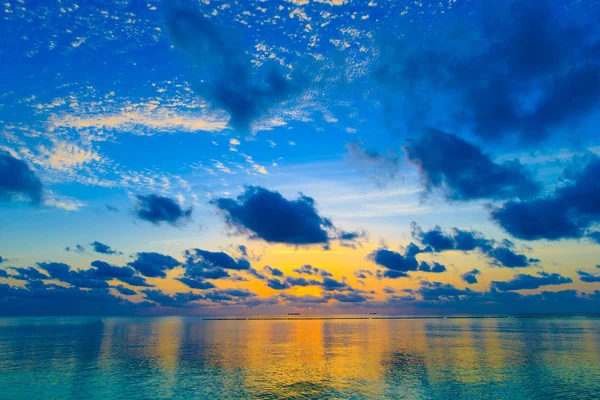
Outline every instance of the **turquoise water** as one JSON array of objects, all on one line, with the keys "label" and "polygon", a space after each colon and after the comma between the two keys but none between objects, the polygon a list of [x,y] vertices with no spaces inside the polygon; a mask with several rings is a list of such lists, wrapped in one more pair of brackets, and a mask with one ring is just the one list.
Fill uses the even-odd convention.
[{"label": "turquoise water", "polygon": [[200,318],[170,317],[163,318],[41,318],[0,319],[0,399],[91,399],[95,398],[140,399],[238,398],[255,399],[306,398],[379,399],[600,399],[600,320],[591,318],[551,319],[361,320],[261,321],[205,321]]}]

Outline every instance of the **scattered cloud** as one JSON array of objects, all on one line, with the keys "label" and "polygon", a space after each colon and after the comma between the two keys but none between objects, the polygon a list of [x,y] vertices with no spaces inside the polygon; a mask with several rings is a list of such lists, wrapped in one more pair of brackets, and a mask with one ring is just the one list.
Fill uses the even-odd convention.
[{"label": "scattered cloud", "polygon": [[173,199],[153,194],[147,195],[136,195],[137,202],[135,209],[136,216],[140,219],[150,222],[155,225],[159,225],[163,222],[173,226],[179,226],[185,224],[190,220],[193,208],[184,209]]}]

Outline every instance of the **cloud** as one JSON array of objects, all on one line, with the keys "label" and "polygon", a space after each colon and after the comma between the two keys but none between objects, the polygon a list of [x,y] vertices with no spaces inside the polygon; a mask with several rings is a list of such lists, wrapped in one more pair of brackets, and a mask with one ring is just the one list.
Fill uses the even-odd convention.
[{"label": "cloud", "polygon": [[269,266],[265,266],[262,270],[272,275],[273,276],[283,277],[284,275],[284,273],[280,270],[276,268],[273,268]]},{"label": "cloud", "polygon": [[136,254],[136,259],[133,261],[127,264],[144,276],[153,278],[155,277],[166,278],[166,271],[181,265],[181,263],[172,257],[158,253],[152,252],[141,252]]},{"label": "cloud", "polygon": [[290,288],[290,284],[288,282],[284,281],[283,282],[279,279],[275,278],[271,278],[266,280],[266,286],[272,289],[277,290],[282,290]]},{"label": "cloud", "polygon": [[227,278],[237,280],[236,277],[229,274],[228,270],[243,271],[247,271],[257,277],[261,276],[264,277],[251,267],[250,262],[244,258],[236,259],[223,252],[215,252],[199,249],[189,249],[184,252],[185,263],[184,264],[185,270],[183,278],[177,278],[182,282],[193,288],[200,289],[208,289],[212,283],[206,282],[205,279],[220,279]]},{"label": "cloud", "polygon": [[20,280],[29,281],[38,280],[49,279],[49,276],[41,272],[37,269],[32,267],[9,267],[10,270],[17,272],[17,275],[10,275],[10,278]]},{"label": "cloud", "polygon": [[112,295],[108,289],[82,289],[75,287],[68,287],[52,284],[45,284],[40,281],[28,282],[25,288],[17,288],[6,285],[3,287],[0,283],[0,314],[20,316],[27,315],[92,315],[96,316],[117,315],[133,315],[152,306],[149,302],[133,303],[117,296]]},{"label": "cloud", "polygon": [[438,273],[442,273],[447,271],[447,268],[443,265],[436,262],[434,262],[430,265],[429,263],[422,261],[421,261],[420,265],[419,263],[418,271],[425,272]]},{"label": "cloud", "polygon": [[329,294],[325,297],[344,303],[360,303],[368,301],[368,297],[365,296],[358,293],[332,293],[334,294]]},{"label": "cloud", "polygon": [[181,277],[176,279],[183,283],[189,287],[193,289],[201,289],[199,290],[211,289],[216,288],[216,286],[210,282],[200,279],[196,278],[185,277]]},{"label": "cloud", "polygon": [[600,282],[600,275],[596,275],[585,271],[579,270],[577,272],[578,276],[579,274],[580,279],[582,282],[591,283]]},{"label": "cloud", "polygon": [[242,299],[247,299],[257,297],[256,293],[250,291],[245,289],[228,288],[230,289],[225,289],[215,290],[208,292],[204,294],[205,299],[209,300],[213,302],[230,301]]},{"label": "cloud", "polygon": [[137,294],[137,292],[133,290],[128,288],[121,285],[119,285],[114,287],[119,293],[124,295],[129,296]]},{"label": "cloud", "polygon": [[284,292],[279,295],[283,300],[293,304],[304,305],[309,304],[321,304],[329,302],[329,298],[319,296],[309,295],[304,295],[300,296]]},{"label": "cloud", "polygon": [[85,247],[79,244],[77,244],[74,248],[68,247],[70,246],[65,247],[65,251],[70,252],[79,253],[77,254],[82,254],[86,252]]},{"label": "cloud", "polygon": [[149,283],[142,277],[138,275],[133,275],[135,276],[128,277],[124,277],[118,278],[119,280],[132,286],[143,287],[151,287],[155,286]]},{"label": "cloud", "polygon": [[459,289],[448,283],[421,281],[421,287],[415,292],[422,296],[424,300],[433,300],[440,301],[438,300],[457,298],[458,296],[462,296],[471,295],[470,289]]},{"label": "cloud", "polygon": [[91,243],[90,244],[95,252],[108,255],[122,254],[123,253],[114,250],[109,246],[100,242],[96,241],[95,241]]},{"label": "cloud", "polygon": [[8,278],[9,276],[7,272],[8,271],[2,270],[0,270],[0,278]]},{"label": "cloud", "polygon": [[186,268],[207,268],[205,269],[220,268],[234,270],[248,270],[251,266],[249,261],[243,258],[236,260],[224,252],[215,252],[199,249],[189,249],[184,252],[185,264]]},{"label": "cloud", "polygon": [[103,261],[99,260],[91,261],[91,266],[95,267],[95,271],[89,275],[101,279],[112,279],[131,278],[136,274],[135,270],[129,267],[120,267],[111,265]]},{"label": "cloud", "polygon": [[[502,267],[512,268],[527,267],[540,261],[514,252],[514,243],[508,240],[504,240],[499,243],[491,239],[487,239],[484,235],[476,231],[469,231],[453,228],[449,232],[443,231],[438,225],[433,229],[425,231],[414,222],[411,223],[412,237],[420,242],[433,252],[441,252],[453,250],[467,252],[476,250],[480,252],[491,260],[492,265]],[[416,251],[411,247],[413,253]]]},{"label": "cloud", "polygon": [[409,141],[404,148],[408,160],[418,168],[425,195],[435,190],[439,190],[447,200],[458,201],[465,201],[481,199],[498,200],[506,200],[514,198],[529,198],[538,194],[541,186],[534,182],[530,174],[520,162],[516,160],[497,163],[475,146],[454,135],[430,128],[418,139]]},{"label": "cloud", "polygon": [[386,103],[387,122],[398,129],[411,130],[425,126],[450,127],[454,130],[469,130],[487,141],[514,134],[523,142],[534,143],[547,138],[550,134],[572,122],[580,121],[597,111],[600,100],[600,81],[597,74],[600,58],[599,39],[594,25],[562,17],[563,9],[552,2],[524,2],[515,0],[507,2],[485,2],[481,4],[481,11],[467,20],[458,19],[454,24],[439,25],[434,37],[425,30],[407,32],[399,39],[385,40],[380,49],[380,62],[375,72],[376,79],[389,93]]},{"label": "cloud", "polygon": [[392,278],[407,277],[409,276],[407,272],[412,271],[418,271],[418,261],[413,257],[406,257],[399,253],[386,249],[382,248],[374,251],[367,256],[367,259],[377,264],[386,268],[392,271],[386,271],[383,273],[383,277]]},{"label": "cloud", "polygon": [[181,308],[190,306],[190,303],[205,298],[201,295],[195,294],[190,292],[188,293],[177,293],[172,296],[166,294],[159,290],[155,289],[148,289],[142,291],[146,299],[158,304],[159,305],[165,307],[177,308]]},{"label": "cloud", "polygon": [[323,290],[330,291],[354,291],[354,289],[348,285],[345,281],[339,281],[332,278],[326,277],[324,277],[320,285]]},{"label": "cloud", "polygon": [[109,288],[109,284],[103,279],[94,275],[94,270],[72,270],[70,266],[64,263],[56,262],[40,262],[36,264],[42,269],[46,271],[50,276],[51,279],[55,279],[69,284],[78,288],[101,289],[105,289]]},{"label": "cloud", "polygon": [[502,281],[492,281],[490,287],[502,291],[508,291],[528,289],[536,289],[542,286],[568,284],[573,282],[571,278],[564,277],[557,273],[538,272],[539,276],[535,276],[526,274],[517,274],[512,280],[504,282]]},{"label": "cloud", "polygon": [[[91,261],[91,268],[83,270],[74,270],[68,264],[57,262],[44,262],[38,263],[38,266],[49,274],[49,276],[42,274],[37,270],[31,267],[27,269],[21,268],[15,269],[19,274],[19,279],[30,280],[55,279],[79,288],[104,289],[110,288],[107,281],[115,279],[133,286],[144,286],[148,287],[152,286],[145,281],[145,279],[137,275],[135,269],[131,267],[124,267],[114,266],[100,260]],[[153,254],[151,253],[139,253],[142,254]]]},{"label": "cloud", "polygon": [[153,223],[151,224],[159,225],[164,222],[174,226],[179,226],[187,223],[190,219],[193,211],[192,207],[183,210],[180,205],[172,199],[152,194],[144,196],[142,195],[136,195],[137,200],[136,207],[134,211],[138,218]]},{"label": "cloud", "polygon": [[375,149],[369,149],[363,148],[358,142],[352,142],[345,145],[348,152],[348,157],[351,163],[354,164],[359,172],[374,182],[379,187],[383,187],[389,182],[395,180],[399,172],[401,161],[401,156],[391,149],[388,149],[386,153],[379,152]]},{"label": "cloud", "polygon": [[598,233],[589,230],[596,224],[600,222],[600,182],[597,177],[600,176],[600,157],[594,155],[585,160],[577,160],[571,169],[567,170],[567,183],[559,187],[548,196],[529,201],[509,201],[498,207],[491,207],[490,212],[492,220],[514,237],[525,240],[540,240],[580,239],[589,235],[593,241]]},{"label": "cloud", "polygon": [[373,274],[371,271],[363,269],[361,269],[354,271],[354,274],[357,278],[362,279],[366,279],[373,276]]},{"label": "cloud", "polygon": [[268,110],[300,93],[305,83],[303,78],[295,78],[289,79],[274,66],[266,71],[254,71],[240,36],[233,29],[229,31],[221,25],[217,25],[194,10],[175,6],[167,10],[167,24],[171,39],[176,47],[191,58],[199,71],[207,75],[202,83],[193,85],[197,93],[215,107],[223,110],[230,115],[229,125],[234,129],[246,132],[250,130],[251,123],[263,116]]},{"label": "cloud", "polygon": [[0,149],[0,201],[10,201],[16,198],[23,196],[28,199],[32,204],[37,205],[41,203],[43,191],[43,186],[39,178],[33,170],[31,170],[27,163],[14,157],[6,151]]},{"label": "cloud", "polygon": [[299,286],[304,287],[314,285],[320,285],[325,284],[316,280],[309,280],[303,277],[286,277],[285,279],[285,283],[290,287],[295,286]]},{"label": "cloud", "polygon": [[300,274],[312,275],[324,277],[331,277],[334,275],[327,271],[322,269],[317,268],[307,264],[308,265],[304,265],[299,268],[293,270],[293,272]]},{"label": "cloud", "polygon": [[474,269],[461,275],[461,279],[467,283],[470,284],[474,284],[478,283],[477,275],[480,275],[481,273],[478,269]]},{"label": "cloud", "polygon": [[219,198],[211,201],[222,213],[227,224],[238,234],[247,236],[251,239],[261,239],[271,243],[282,243],[294,245],[327,244],[332,237],[328,231],[335,229],[331,220],[320,216],[316,208],[314,199],[300,194],[296,200],[287,200],[279,192],[273,191],[257,186],[247,186],[244,192],[238,196],[236,200],[225,198]]}]

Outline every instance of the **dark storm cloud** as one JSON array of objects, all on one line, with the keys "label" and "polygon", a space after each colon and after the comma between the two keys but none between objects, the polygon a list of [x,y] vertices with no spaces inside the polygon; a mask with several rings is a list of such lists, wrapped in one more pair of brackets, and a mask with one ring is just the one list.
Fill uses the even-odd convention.
[{"label": "dark storm cloud", "polygon": [[474,269],[461,275],[461,279],[467,283],[470,284],[474,284],[478,283],[477,275],[480,275],[481,273],[478,269]]},{"label": "dark storm cloud", "polygon": [[31,170],[27,163],[14,157],[6,151],[0,149],[0,201],[9,201],[18,196],[25,196],[32,204],[39,205],[42,199],[43,186],[39,178],[34,171]]},{"label": "dark storm cloud", "polygon": [[[472,14],[452,25],[446,24],[448,31],[444,33],[443,23],[431,36],[428,30],[421,30],[416,34],[409,32],[399,40],[385,41],[381,48],[380,64],[375,73],[376,78],[390,93],[387,105],[388,122],[395,123],[391,116],[398,117],[402,128],[411,130],[422,126],[451,126],[453,130],[469,129],[483,139],[494,139],[515,133],[524,142],[533,143],[544,139],[557,128],[562,128],[572,122],[581,120],[597,110],[600,100],[600,80],[598,76],[600,61],[600,48],[596,25],[593,21],[575,24],[573,18],[562,18],[562,5],[551,2],[515,2],[480,2],[481,12]],[[480,15],[481,21],[471,16]]]},{"label": "dark storm cloud", "polygon": [[299,94],[306,83],[304,77],[295,77],[289,78],[275,66],[261,70],[254,70],[246,47],[240,34],[233,29],[229,31],[220,24],[216,24],[190,7],[181,6],[181,2],[167,9],[167,26],[172,40],[176,47],[192,59],[200,73],[206,74],[202,82],[191,83],[198,95],[210,102],[213,107],[221,109],[228,113],[230,117],[229,125],[236,130],[249,131],[250,125],[273,107]]},{"label": "dark storm cloud", "polygon": [[318,214],[314,199],[303,195],[294,200],[287,200],[279,192],[273,191],[257,186],[248,186],[243,193],[238,196],[236,200],[225,198],[219,198],[211,202],[221,211],[228,226],[232,228],[236,233],[248,236],[251,239],[262,239],[271,243],[282,243],[294,245],[327,244],[332,238],[328,232],[334,229],[332,222]]},{"label": "dark storm cloud", "polygon": [[534,240],[545,239],[549,240],[572,239],[579,239],[589,236],[594,241],[598,233],[590,230],[600,222],[600,169],[600,157],[593,155],[584,160],[577,160],[566,173],[567,183],[559,187],[548,196],[529,201],[510,201],[498,207],[491,207],[491,218],[508,233],[517,238],[525,240]]},{"label": "dark storm cloud", "polygon": [[430,128],[419,139],[409,140],[404,149],[406,153],[408,160],[418,168],[421,182],[424,187],[424,196],[438,189],[447,200],[458,201],[465,201],[481,199],[498,200],[508,200],[514,198],[529,198],[538,194],[541,187],[533,180],[530,174],[520,162],[516,160],[497,163],[477,147],[454,135]]},{"label": "dark storm cloud", "polygon": [[327,277],[331,277],[334,275],[323,269],[317,268],[307,264],[305,265],[304,265],[299,268],[293,270],[293,272],[300,274],[312,275],[316,276]]},{"label": "dark storm cloud", "polygon": [[95,241],[91,243],[90,244],[95,252],[97,253],[109,255],[121,254],[123,253],[114,250],[109,246],[100,242],[96,241]]},{"label": "dark storm cloud", "polygon": [[6,261],[7,261],[5,257],[4,259],[1,255],[0,258],[0,264]]},{"label": "dark storm cloud", "polygon": [[504,282],[502,281],[492,281],[490,287],[502,291],[507,291],[529,289],[536,289],[542,286],[568,284],[573,282],[571,278],[564,277],[557,273],[538,272],[538,276],[536,276],[525,274],[517,274],[514,278],[509,281]]},{"label": "dark storm cloud", "polygon": [[585,271],[579,270],[578,269],[577,273],[579,276],[581,281],[584,282],[589,283],[600,282],[600,275],[596,275]]},{"label": "dark storm cloud", "polygon": [[155,277],[166,278],[166,271],[181,265],[181,263],[172,257],[158,253],[152,252],[140,252],[135,255],[137,259],[127,264],[144,276],[153,278]]},{"label": "dark storm cloud", "polygon": [[151,194],[147,195],[136,195],[137,201],[134,212],[138,218],[150,222],[155,225],[159,225],[164,222],[173,226],[179,226],[185,224],[190,220],[193,208],[184,209],[174,200],[170,198]]},{"label": "dark storm cloud", "polygon": [[425,231],[419,226],[414,221],[411,225],[413,238],[420,241],[434,252],[440,252],[454,250],[466,252],[477,250],[486,256],[491,259],[492,265],[503,267],[512,268],[527,267],[540,261],[533,258],[529,258],[522,254],[516,253],[514,249],[514,243],[508,240],[504,240],[497,242],[491,239],[487,239],[484,235],[476,231],[469,231],[453,228],[449,231],[443,231],[438,225],[433,229]]},{"label": "dark storm cloud", "polygon": [[6,271],[2,269],[0,269],[0,278],[8,278],[9,275],[8,275],[7,271]]}]

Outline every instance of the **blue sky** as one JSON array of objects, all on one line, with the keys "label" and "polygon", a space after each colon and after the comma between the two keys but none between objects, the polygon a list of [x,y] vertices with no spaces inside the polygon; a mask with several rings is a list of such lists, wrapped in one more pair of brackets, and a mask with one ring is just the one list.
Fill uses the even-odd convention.
[{"label": "blue sky", "polygon": [[5,75],[0,92],[0,297],[5,314],[224,314],[302,312],[323,313],[377,311],[404,314],[547,312],[587,312],[599,306],[600,186],[595,178],[600,170],[600,31],[597,19],[600,2],[556,1],[539,4],[456,1],[423,2],[336,0],[228,1],[9,1],[3,2],[0,52]]}]

